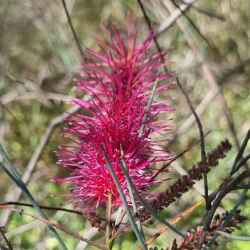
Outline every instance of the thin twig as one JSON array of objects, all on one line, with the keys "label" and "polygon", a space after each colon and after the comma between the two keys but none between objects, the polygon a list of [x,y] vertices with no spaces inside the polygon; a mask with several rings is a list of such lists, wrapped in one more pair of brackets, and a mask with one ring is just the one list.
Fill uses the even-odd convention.
[{"label": "thin twig", "polygon": [[[204,59],[204,58],[199,48],[199,44],[196,43],[193,37],[191,37],[188,31],[188,29],[180,19],[176,22],[180,29],[183,33],[190,47],[193,51],[194,55],[196,55],[197,56],[199,61],[202,61],[202,72],[204,76],[211,86],[211,88],[215,89],[219,94],[218,96],[224,111],[224,114],[226,118],[229,128],[235,143],[238,149],[240,148],[239,140],[238,139],[235,126],[232,115],[228,106],[227,102],[223,93],[223,89],[220,85],[210,68],[209,66]],[[166,1],[165,0],[165,4],[169,10],[170,11],[174,11],[174,9],[171,3]]]},{"label": "thin twig", "polygon": [[[195,110],[198,116],[200,116],[204,113],[211,102],[218,94],[218,92],[213,91],[215,90],[210,90],[208,93],[202,100],[198,105]],[[192,126],[196,121],[194,116],[192,115],[194,114],[190,114],[190,115],[187,119],[183,121],[179,128],[178,128],[176,132],[177,136],[179,135],[179,136],[183,134],[191,128]],[[173,141],[169,142],[172,143],[172,142]]]},{"label": "thin twig", "polygon": [[107,222],[106,227],[106,245],[108,249],[109,247],[110,242],[111,222],[112,206],[112,194],[110,193],[109,192],[108,197],[106,211],[106,218]]},{"label": "thin twig", "polygon": [[26,212],[21,211],[23,210],[11,208],[12,212],[16,212],[20,214],[20,215],[24,215],[30,217],[43,223],[47,225],[51,225],[61,231],[79,240],[87,242],[88,244],[96,247],[103,250],[107,250],[107,248],[103,247],[103,246],[96,243],[81,236],[80,233],[71,231],[72,230],[67,229],[64,225],[51,221],[47,219],[42,218]]},{"label": "thin twig", "polygon": [[151,207],[141,196],[138,192],[135,186],[134,189],[133,187],[135,193],[142,204],[149,213],[150,211],[150,213],[153,217],[154,218],[161,223],[162,223],[178,235],[184,238],[185,237],[183,233],[181,231],[177,230],[177,228],[173,225],[167,221],[165,220],[160,219],[160,218]]},{"label": "thin twig", "polygon": [[[11,230],[9,230],[6,234],[6,236],[10,239],[16,239],[19,235],[21,239],[21,236],[22,234],[26,233],[26,232],[35,228],[39,228],[41,231],[45,229],[46,227],[46,225],[45,224],[41,225],[42,224],[38,221],[33,221],[26,223],[22,223],[21,225],[16,227]],[[46,237],[45,234],[44,236]]]},{"label": "thin twig", "polygon": [[[219,86],[220,85],[225,85],[227,80],[240,72],[243,68],[249,64],[250,64],[250,58],[248,58],[248,59],[239,64],[235,66],[234,66],[228,70],[221,76],[216,79]],[[196,111],[199,116],[201,116],[209,106],[210,102],[214,99],[219,95],[220,95],[220,91],[217,89],[213,89],[208,92],[208,93],[202,100],[198,106],[197,105]],[[182,124],[177,130],[177,135],[180,135],[187,131],[193,124],[195,121],[194,116],[191,114]],[[173,140],[172,139],[170,143],[172,143]]]},{"label": "thin twig", "polygon": [[8,250],[13,250],[13,248],[11,244],[6,236],[3,228],[1,226],[0,229],[0,233],[5,242],[8,247]]},{"label": "thin twig", "polygon": [[184,234],[178,230],[172,225],[168,222],[164,220],[161,220],[158,215],[157,215],[146,201],[142,198],[132,180],[128,174],[126,170],[126,166],[124,166],[125,162],[124,162],[121,164],[123,172],[128,182],[130,187],[133,191],[141,203],[145,208],[145,209],[149,211],[152,216],[158,221],[162,223],[169,228],[178,235],[182,237],[184,237]]},{"label": "thin twig", "polygon": [[167,68],[165,62],[164,55],[162,54],[162,50],[158,41],[155,33],[150,19],[146,12],[146,9],[145,9],[143,4],[141,0],[137,0],[138,3],[142,12],[147,25],[149,30],[153,35],[153,39],[158,52],[159,52],[161,60],[163,64],[165,72],[167,72]]},{"label": "thin twig", "polygon": [[228,233],[221,231],[217,231],[217,233],[226,238],[229,240],[244,241],[250,241],[250,236],[242,236],[242,235],[240,236],[236,235],[232,235]]},{"label": "thin twig", "polygon": [[242,166],[246,166],[248,161],[250,158],[250,154],[248,154],[248,155],[242,158],[238,163],[236,169],[236,171],[239,170],[240,167]]},{"label": "thin twig", "polygon": [[[39,145],[36,148],[27,166],[26,166],[24,174],[22,176],[22,181],[26,184],[28,184],[36,166],[38,161],[39,161],[44,151],[45,147],[48,143],[53,133],[58,126],[66,119],[74,113],[78,111],[80,107],[74,107],[53,119],[47,128],[45,132],[41,138]],[[14,202],[16,202],[20,199],[22,192],[18,187],[14,186],[10,190],[5,197],[5,200],[10,200]],[[5,226],[8,221],[11,211],[7,210],[6,210],[1,214],[0,221],[0,225]]]},{"label": "thin twig", "polygon": [[[59,211],[68,212],[66,213],[71,213],[79,215],[83,215],[83,213],[81,211],[70,209],[59,207],[55,207],[39,205],[40,208],[46,210]],[[4,208],[11,205],[27,207],[33,207],[33,205],[29,203],[17,202],[11,201],[7,201],[5,202],[1,202],[0,204],[0,208]]]},{"label": "thin twig", "polygon": [[217,48],[212,44],[211,43],[200,30],[196,25],[192,19],[187,14],[181,10],[180,6],[174,1],[176,0],[171,0],[171,1],[177,9],[179,9],[182,13],[182,14],[190,24],[192,27],[202,39],[203,39],[210,49],[214,51],[219,54],[219,52],[218,48]]},{"label": "thin twig", "polygon": [[[199,201],[195,203],[195,204],[190,207],[186,209],[182,212],[178,214],[172,219],[170,220],[170,224],[175,225],[179,222],[180,222],[186,218],[196,210],[196,209],[201,207],[204,203],[204,199],[203,199]],[[168,230],[169,229],[165,227],[161,229],[160,228],[159,232],[155,233],[147,242],[148,244],[152,244],[155,240]]]},{"label": "thin twig", "polygon": [[109,159],[104,147],[102,145],[102,149],[105,159],[106,163],[106,167],[107,167],[111,175],[119,193],[121,199],[126,210],[128,217],[128,219],[135,234],[143,249],[146,250],[148,249],[145,243],[144,238],[141,234],[137,226],[133,216],[127,202],[126,196],[123,191],[121,185],[113,167]]},{"label": "thin twig", "polygon": [[[206,160],[205,142],[203,128],[201,121],[195,110],[187,93],[181,84],[178,77],[176,77],[176,81],[178,86],[184,95],[190,109],[195,118],[198,128],[200,134],[201,160],[204,161]],[[147,14],[143,4],[141,0],[137,0],[142,12],[149,29],[152,34],[154,34],[154,32],[151,21],[148,15]],[[210,206],[208,198],[208,186],[207,177],[205,173],[204,176],[204,197],[206,201],[206,206],[207,210],[208,210]],[[157,49],[161,56],[162,64],[163,62],[165,72],[167,72],[167,68],[165,63],[165,59],[161,48],[159,44],[156,36],[154,36],[154,39],[155,45]]]},{"label": "thin twig", "polygon": [[143,118],[142,124],[140,129],[139,136],[140,138],[143,134],[144,130],[146,121],[147,121],[147,118],[151,108],[152,104],[154,100],[155,95],[158,84],[158,80],[156,80],[153,85],[152,92],[152,93],[149,99],[148,100],[146,108],[144,117]]},{"label": "thin twig", "polygon": [[233,165],[232,168],[230,175],[233,175],[238,169],[238,163],[239,161],[242,157],[247,145],[249,140],[250,140],[250,129],[249,129],[246,136],[245,137],[241,145],[238,153],[236,157]]},{"label": "thin twig", "polygon": [[134,191],[133,187],[135,187],[135,185],[133,185],[133,182],[129,175],[129,170],[125,161],[124,156],[124,152],[122,146],[121,147],[121,160],[120,165],[127,182],[127,185],[131,202],[132,204],[134,214],[136,218],[136,223],[145,241],[144,231],[143,233],[143,231],[140,220],[137,217],[137,208],[135,199],[134,195]]},{"label": "thin twig", "polygon": [[[188,152],[195,146],[199,143],[200,145],[200,139],[196,140],[190,144],[187,148],[178,154],[173,158],[166,164],[164,165],[158,170],[157,171],[153,176],[152,179],[154,179],[165,169],[178,159]],[[205,137],[212,131],[209,131],[204,134],[204,138]]]},{"label": "thin twig", "polygon": [[237,176],[236,177],[225,180],[223,184],[221,185],[216,193],[215,198],[212,202],[212,206],[210,211],[209,212],[207,217],[205,220],[205,228],[208,230],[211,223],[214,215],[221,202],[224,198],[230,191],[234,190],[237,185],[247,178],[249,178],[250,176],[250,170],[245,170]]},{"label": "thin twig", "polygon": [[[168,19],[161,24],[157,31],[157,36],[161,35],[163,33],[169,29],[183,14],[184,11],[184,14],[187,10],[188,11],[197,0],[193,0],[180,6],[180,10],[175,10]],[[180,11],[181,10],[183,11]]]},{"label": "thin twig", "polygon": [[[41,217],[47,220],[47,215],[40,208],[37,203],[35,199],[24,182],[22,180],[16,168],[10,163],[9,158],[9,157],[2,146],[1,149],[1,157],[0,166],[8,176],[16,185],[21,191],[21,192],[25,194],[32,204],[34,208],[38,213]],[[64,242],[54,227],[50,224],[48,224],[48,229],[57,240],[59,242],[60,246],[63,250],[67,250],[68,249]]]},{"label": "thin twig", "polygon": [[69,13],[66,2],[65,0],[61,0],[63,6],[67,19],[69,25],[74,38],[75,42],[82,57],[83,60],[84,58],[84,53],[82,48],[81,45],[80,41],[75,30]]},{"label": "thin twig", "polygon": [[[221,230],[221,231],[227,226],[230,221],[230,220],[233,216],[238,210],[241,205],[246,201],[247,197],[247,191],[245,190],[240,196],[239,200],[236,202],[235,206],[234,206],[226,217],[224,223],[220,226],[219,230]],[[210,248],[216,240],[219,235],[220,234],[215,234],[214,237],[200,250],[209,250]]]},{"label": "thin twig", "polygon": [[[202,124],[200,119],[193,106],[188,94],[187,93],[177,77],[176,80],[177,80],[177,84],[180,89],[185,97],[189,107],[192,113],[195,118],[198,129],[200,136],[200,143],[201,159],[204,163],[206,160],[205,141],[204,133]],[[210,209],[210,205],[208,197],[208,185],[207,174],[205,173],[203,174],[204,180],[204,196],[206,203],[206,209],[208,210]]]}]

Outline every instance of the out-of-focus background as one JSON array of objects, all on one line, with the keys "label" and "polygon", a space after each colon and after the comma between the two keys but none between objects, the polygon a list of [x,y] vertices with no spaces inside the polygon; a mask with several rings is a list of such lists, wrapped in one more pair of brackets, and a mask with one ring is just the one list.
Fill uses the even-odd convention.
[{"label": "out-of-focus background", "polygon": [[[23,176],[34,196],[41,204],[51,206],[71,207],[67,194],[69,190],[52,182],[52,177],[61,174],[62,169],[57,166],[55,151],[62,140],[62,132],[61,115],[71,107],[69,101],[75,94],[73,78],[80,67],[81,57],[67,20],[62,1],[9,0],[0,2],[0,142],[7,150],[12,161]],[[225,138],[229,138],[234,148],[217,168],[209,174],[209,189],[214,190],[228,173],[239,144],[250,126],[250,0],[229,0],[213,1],[209,0],[185,1],[194,3],[188,9],[184,1],[175,1],[185,11],[179,19],[174,21],[180,11],[170,0],[145,0],[143,2],[152,22],[155,32],[159,33],[158,39],[163,50],[167,51],[171,70],[176,72],[189,95],[201,118],[205,131],[211,131],[206,137],[206,149],[210,150]],[[140,39],[146,38],[148,31],[146,23],[136,0],[66,0],[72,22],[82,47],[96,47],[96,39],[103,36],[100,26],[113,23],[124,28],[127,14],[136,17]],[[0,225],[4,227],[7,237],[15,249],[50,249],[59,249],[57,241],[49,234],[45,225],[33,218],[0,207]],[[171,116],[173,128],[172,134],[166,141],[169,150],[177,154],[182,151],[198,138],[198,131],[191,113],[181,92],[176,88],[165,97],[169,99],[176,110],[175,114]],[[98,241],[98,236],[90,227],[89,223],[81,216],[64,212],[46,211],[50,219],[64,224],[71,230],[79,232],[89,238],[93,232]],[[202,199],[202,186],[199,182],[193,189],[166,211],[165,218],[172,218]],[[1,169],[0,176],[0,202],[9,201],[28,202]],[[200,159],[199,148],[197,145],[173,164],[173,179]],[[250,242],[221,240],[218,249],[250,250]],[[202,205],[177,225],[185,229],[198,222],[203,208]],[[79,250],[85,248],[84,243],[62,232],[63,239],[69,248]],[[130,249],[130,245],[135,239],[129,234],[119,238],[115,243],[114,249]],[[165,247],[167,242],[174,235],[170,232],[166,232],[153,243]],[[239,195],[236,191],[222,204],[226,208],[230,208]],[[250,223],[246,223],[235,233],[241,235],[250,235]],[[242,214],[250,216],[250,201],[242,205]],[[23,208],[26,212],[33,213],[32,208]],[[57,121],[59,126],[53,127]]]}]

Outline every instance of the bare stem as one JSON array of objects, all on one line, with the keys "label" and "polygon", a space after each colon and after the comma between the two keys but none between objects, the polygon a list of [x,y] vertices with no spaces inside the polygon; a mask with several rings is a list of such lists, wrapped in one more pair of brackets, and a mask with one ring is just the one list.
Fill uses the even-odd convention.
[{"label": "bare stem", "polygon": [[67,7],[66,2],[65,0],[61,0],[62,2],[63,7],[67,18],[68,23],[72,32],[75,42],[82,57],[83,58],[84,58],[84,54],[79,40],[76,32],[73,25],[69,12]]},{"label": "bare stem", "polygon": [[[121,148],[121,168],[126,179],[128,188],[129,194],[133,209],[134,215],[137,216],[137,208],[135,199],[133,191],[133,187],[135,187],[132,180],[129,175],[129,171],[126,163],[124,159],[124,153],[122,147]],[[141,233],[145,240],[144,232],[143,231],[139,218],[136,218],[136,223]]]},{"label": "bare stem", "polygon": [[103,151],[106,162],[107,163],[106,166],[108,169],[114,181],[118,191],[121,199],[126,210],[128,217],[128,219],[135,234],[137,238],[140,243],[143,250],[147,250],[148,249],[145,243],[144,238],[140,232],[137,226],[127,202],[126,196],[123,191],[121,185],[113,167],[107,155],[103,146],[101,146]]},{"label": "bare stem", "polygon": [[106,242],[107,248],[109,248],[110,238],[110,233],[111,229],[110,231],[111,222],[110,224],[111,220],[112,206],[112,195],[111,192],[108,196],[107,206],[106,211],[106,218],[107,222],[106,227]]}]

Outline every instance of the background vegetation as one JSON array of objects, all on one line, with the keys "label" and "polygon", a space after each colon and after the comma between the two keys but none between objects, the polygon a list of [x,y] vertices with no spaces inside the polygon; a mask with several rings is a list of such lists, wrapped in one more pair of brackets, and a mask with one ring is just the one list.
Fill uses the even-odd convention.
[{"label": "background vegetation", "polygon": [[[79,69],[81,57],[67,20],[63,6],[61,1],[7,0],[0,3],[0,142],[6,149],[13,163],[24,177],[30,190],[39,203],[45,205],[72,208],[67,196],[69,189],[52,183],[52,177],[65,174],[56,164],[55,149],[63,141],[60,120],[62,114],[71,107],[68,101],[75,95],[73,77]],[[163,50],[167,50],[172,69],[176,72],[189,95],[201,118],[205,131],[211,131],[206,137],[207,150],[214,148],[223,138],[228,138],[234,147],[220,165],[209,174],[209,191],[214,190],[227,174],[237,151],[237,147],[250,127],[250,12],[250,2],[245,0],[223,0],[219,1],[199,0],[176,21],[159,35],[159,42]],[[66,2],[76,31],[82,47],[96,47],[96,38],[105,35],[100,32],[100,25],[114,23],[123,28],[128,13],[136,17],[141,38],[148,34],[148,29],[141,11],[136,0],[67,0]],[[48,232],[44,223],[24,214],[11,211],[9,207],[0,207],[0,225],[4,226],[5,234],[15,249],[59,249],[57,241]],[[166,139],[166,147],[176,154],[184,150],[198,138],[197,127],[181,92],[177,88],[170,91],[172,105],[177,109],[172,118],[173,132]],[[184,229],[198,223],[203,206],[201,194],[203,190],[202,183],[198,182],[192,190],[161,214],[167,218],[173,218],[195,204],[196,208],[176,224]],[[145,0],[143,2],[156,32],[160,31],[178,11],[171,1],[163,0]],[[60,211],[45,211],[50,219],[66,225],[68,229],[81,233],[82,236],[91,237],[92,232],[98,240],[99,235],[92,229],[87,221],[81,216]],[[12,201],[29,202],[21,195],[15,185],[2,170],[0,176],[0,202]],[[183,156],[173,163],[170,183],[180,174],[199,160],[199,147],[195,146]],[[250,250],[250,242],[221,240],[219,249]],[[133,235],[129,234],[115,240],[114,249],[130,249],[135,240]],[[70,249],[84,249],[83,242],[61,232],[64,241]],[[167,241],[173,240],[174,234],[167,230],[153,244],[165,247]],[[223,203],[223,208],[231,208],[240,194],[233,192]],[[235,234],[250,235],[250,222],[245,222]],[[242,213],[250,217],[250,200],[242,205]],[[59,116],[59,123],[46,141],[47,132]],[[24,207],[24,212],[34,214],[33,208]],[[148,229],[148,232],[160,230],[160,225]],[[181,1],[175,3],[182,5]]]}]

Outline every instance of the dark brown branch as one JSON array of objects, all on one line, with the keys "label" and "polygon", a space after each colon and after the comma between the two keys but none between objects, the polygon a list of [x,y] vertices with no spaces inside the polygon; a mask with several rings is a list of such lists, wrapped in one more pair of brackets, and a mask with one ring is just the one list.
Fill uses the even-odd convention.
[{"label": "dark brown branch", "polygon": [[[5,242],[8,247],[8,250],[13,250],[13,248],[11,244],[5,234],[4,230],[0,225],[0,233]],[[1,250],[1,246],[0,244],[0,248]]]},{"label": "dark brown branch", "polygon": [[177,9],[179,9],[182,14],[190,24],[192,27],[202,39],[203,39],[210,49],[214,51],[218,54],[220,54],[218,48],[214,47],[216,46],[212,44],[211,43],[200,30],[194,22],[191,17],[189,17],[186,13],[182,11],[180,7],[175,1],[176,0],[171,0],[171,1]]},{"label": "dark brown branch", "polygon": [[[185,97],[189,107],[192,113],[195,118],[198,129],[200,136],[200,141],[201,159],[202,161],[206,161],[205,141],[204,133],[203,131],[203,127],[200,119],[196,111],[193,106],[189,97],[187,93],[181,84],[177,76],[177,84],[180,89]],[[210,205],[208,197],[208,182],[206,173],[205,172],[203,176],[204,180],[204,196],[206,204],[206,209],[208,210],[210,209]]]},{"label": "dark brown branch", "polygon": [[[126,172],[126,171],[123,170],[123,172],[125,175],[128,180],[129,178],[129,180],[131,187],[132,188],[134,193],[140,202],[143,207],[144,207],[148,214],[149,214],[155,219],[169,228],[178,235],[184,238],[184,234],[180,231],[176,229],[174,225],[170,224],[168,221],[164,220],[162,220],[154,210],[142,197],[139,193],[137,189],[132,180]],[[139,218],[142,218],[140,216],[139,214]]]},{"label": "dark brown branch", "polygon": [[[178,159],[188,152],[195,146],[199,143],[200,143],[200,139],[192,143],[184,150],[180,153],[178,154],[166,164],[164,165],[158,170],[157,171],[153,176],[152,179],[154,179],[165,169]],[[205,137],[212,131],[208,131],[204,136]]]},{"label": "dark brown branch", "polygon": [[[223,231],[224,228],[229,224],[231,219],[238,213],[240,206],[242,206],[246,201],[248,197],[247,196],[247,191],[244,191],[240,196],[240,197],[234,206],[227,214],[227,215],[224,220],[220,227],[218,229],[219,231]],[[215,234],[212,239],[208,242],[207,246],[206,246],[200,250],[209,250],[210,248],[216,240],[219,235],[220,234]]]},{"label": "dark brown branch", "polygon": [[245,179],[250,177],[250,170],[245,170],[236,177],[231,177],[225,180],[221,186],[219,187],[214,200],[212,201],[212,205],[211,210],[210,210],[206,219],[205,227],[208,231],[214,215],[221,202],[224,198],[230,191],[234,190],[237,185],[241,183]]},{"label": "dark brown branch", "polygon": [[[60,211],[81,215],[83,215],[83,213],[81,211],[70,209],[58,207],[53,207],[49,206],[39,205],[40,208],[45,210]],[[33,205],[29,203],[17,202],[12,201],[8,201],[6,202],[2,202],[0,203],[0,207],[13,205],[18,206],[29,207],[33,207]]]},{"label": "dark brown branch", "polygon": [[[193,39],[188,37],[189,36],[186,31],[186,27],[182,26],[184,25],[180,23],[178,25],[182,31],[186,36],[186,40],[196,56],[197,56],[199,60],[203,61],[202,66],[202,70],[205,77],[212,87],[215,87],[219,94],[219,101],[220,101],[223,108],[224,114],[226,118],[230,131],[233,137],[234,141],[237,146],[238,150],[240,148],[240,144],[237,135],[235,125],[233,119],[233,117],[229,108],[226,100],[224,95],[222,86],[220,86],[218,81],[215,77],[208,64],[205,62],[203,57],[201,53],[194,44],[195,43]],[[172,10],[173,8],[169,5],[168,9]],[[247,168],[247,165],[244,166]]]},{"label": "dark brown branch", "polygon": [[[203,228],[199,226],[187,232],[185,239],[181,242],[179,247],[175,239],[170,248],[167,248],[167,250],[176,250],[197,249],[202,249],[210,243],[211,238],[212,238],[216,235],[218,231],[226,232],[227,233],[232,233],[245,219],[245,217],[241,216],[239,211],[237,211],[230,219],[225,227],[221,227],[228,216],[228,212],[225,213],[221,215],[217,215],[214,219],[212,223],[209,231],[204,231],[204,229]],[[214,244],[217,242],[215,241],[212,243]]]},{"label": "dark brown branch", "polygon": [[155,34],[154,29],[153,27],[150,19],[146,12],[146,9],[145,9],[143,4],[141,0],[137,0],[138,3],[142,12],[147,25],[149,30],[153,35],[153,39],[157,50],[160,55],[163,67],[164,67],[165,72],[169,71],[168,70],[166,66],[165,62],[164,53],[163,55],[162,50],[156,36],[156,32]]},{"label": "dark brown branch", "polygon": [[[222,142],[218,147],[208,154],[206,161],[201,161],[197,164],[193,166],[191,170],[188,171],[188,175],[181,176],[174,184],[169,187],[167,191],[158,195],[155,199],[151,201],[151,207],[157,211],[161,210],[163,208],[167,207],[178,199],[194,185],[194,181],[201,179],[204,173],[208,173],[211,168],[217,166],[219,159],[224,158],[226,153],[231,149],[231,144],[227,140]],[[144,208],[139,211],[139,215],[142,221],[150,218],[150,214]]]},{"label": "dark brown branch", "polygon": [[82,57],[83,60],[84,58],[84,53],[82,48],[81,45],[80,41],[74,28],[69,12],[67,7],[66,2],[65,0],[61,0],[63,6],[67,19],[69,25],[74,38],[75,42]]},{"label": "dark brown branch", "polygon": [[237,171],[239,167],[238,168],[238,163],[242,157],[247,145],[249,140],[250,140],[250,129],[249,129],[246,136],[243,141],[241,145],[238,153],[235,159],[234,163],[232,167],[232,169],[230,174],[232,175]]},{"label": "dark brown branch", "polygon": [[[205,140],[204,137],[203,127],[200,119],[193,106],[188,94],[182,86],[180,82],[178,77],[176,77],[176,81],[178,86],[182,92],[186,100],[191,111],[195,118],[198,128],[200,136],[201,157],[201,161],[206,161]],[[143,4],[141,0],[137,0],[142,12],[149,29],[151,33],[155,35],[151,21],[148,15],[147,14]],[[208,185],[206,173],[204,173],[204,190],[205,192],[204,196],[205,198],[207,211],[210,207],[208,196]],[[159,44],[156,36],[154,35],[154,40],[156,47],[158,51],[161,56],[162,63],[164,67],[165,72],[167,72],[168,71],[165,63],[165,59],[161,48]]]},{"label": "dark brown branch", "polygon": [[[39,205],[40,208],[46,210],[56,211],[60,211],[68,213],[70,213],[78,215],[83,216],[88,219],[92,226],[97,228],[101,230],[103,230],[105,227],[106,220],[103,218],[92,212],[88,213],[83,213],[82,211],[78,210],[70,209],[59,207],[53,207],[49,206]],[[33,205],[29,203],[20,202],[8,201],[6,202],[1,202],[0,204],[0,208],[2,207],[9,206],[13,205],[14,206],[33,207]]]}]

